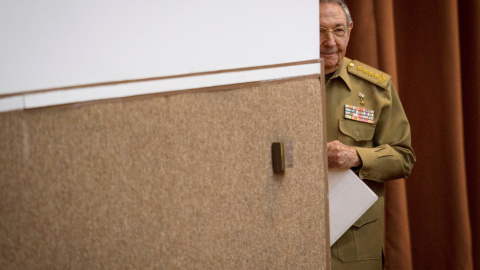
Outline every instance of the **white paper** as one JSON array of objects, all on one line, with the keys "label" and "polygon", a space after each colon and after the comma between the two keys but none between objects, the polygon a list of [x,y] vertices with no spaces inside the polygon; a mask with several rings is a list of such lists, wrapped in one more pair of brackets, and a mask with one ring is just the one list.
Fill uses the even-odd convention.
[{"label": "white paper", "polygon": [[350,170],[328,170],[329,201],[330,236],[330,246],[334,244],[373,204],[379,197],[354,173]]}]

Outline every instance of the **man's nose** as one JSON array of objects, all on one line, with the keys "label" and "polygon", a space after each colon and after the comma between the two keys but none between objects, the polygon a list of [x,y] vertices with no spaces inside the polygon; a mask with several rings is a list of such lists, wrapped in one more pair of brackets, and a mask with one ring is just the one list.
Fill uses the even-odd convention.
[{"label": "man's nose", "polygon": [[332,32],[328,32],[326,36],[324,41],[326,44],[327,45],[331,46],[335,46],[336,44],[334,36]]}]

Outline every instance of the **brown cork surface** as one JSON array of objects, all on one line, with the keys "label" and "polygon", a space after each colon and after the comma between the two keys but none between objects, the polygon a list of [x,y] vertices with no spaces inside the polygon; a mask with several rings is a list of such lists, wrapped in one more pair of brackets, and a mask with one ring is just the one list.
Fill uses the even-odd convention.
[{"label": "brown cork surface", "polygon": [[[325,171],[323,158],[322,96],[318,79],[270,83],[259,86],[227,91],[183,94],[64,108],[52,108],[0,114],[0,264],[2,269],[248,269],[327,269],[328,251]],[[281,175],[273,174],[271,159],[271,142],[290,142],[293,146],[294,166]]]}]

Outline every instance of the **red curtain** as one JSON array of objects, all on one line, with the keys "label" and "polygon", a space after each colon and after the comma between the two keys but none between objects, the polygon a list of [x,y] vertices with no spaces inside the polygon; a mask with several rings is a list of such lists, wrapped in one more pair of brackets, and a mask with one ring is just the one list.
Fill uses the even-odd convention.
[{"label": "red curtain", "polygon": [[425,269],[480,269],[480,217],[480,107],[480,2],[473,0],[403,1],[383,0],[347,1],[354,23],[353,30],[346,57],[359,60],[376,67],[392,75],[411,125],[412,133],[412,144],[417,155],[417,161],[409,178],[390,181],[386,185],[385,230],[386,270]]}]

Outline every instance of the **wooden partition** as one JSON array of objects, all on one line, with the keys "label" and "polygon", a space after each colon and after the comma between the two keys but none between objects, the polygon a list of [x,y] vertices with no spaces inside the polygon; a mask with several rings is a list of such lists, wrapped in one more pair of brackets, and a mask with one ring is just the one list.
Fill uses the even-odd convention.
[{"label": "wooden partition", "polygon": [[[86,0],[81,2],[24,0],[0,3],[0,35],[8,37],[0,46],[0,222],[0,269],[329,269],[329,244],[324,121],[318,29],[318,0],[142,1]],[[284,173],[273,173],[271,144],[283,141],[287,147],[287,165]]]},{"label": "wooden partition", "polygon": [[[0,265],[2,269],[314,269],[329,269],[328,209],[324,153],[325,137],[322,114],[323,96],[318,77],[310,77],[291,80],[280,80],[236,87],[224,91],[169,94],[10,112],[0,114]],[[272,142],[288,142],[293,148],[293,166],[288,166],[283,174],[275,174],[272,169],[271,146]]]}]

